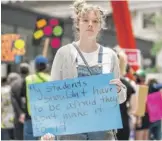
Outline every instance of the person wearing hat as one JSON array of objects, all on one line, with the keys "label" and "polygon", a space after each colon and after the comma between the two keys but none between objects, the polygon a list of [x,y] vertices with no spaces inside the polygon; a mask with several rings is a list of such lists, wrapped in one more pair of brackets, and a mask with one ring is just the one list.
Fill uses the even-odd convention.
[{"label": "person wearing hat", "polygon": [[[149,121],[149,117],[147,111],[146,111],[144,116],[142,117],[138,117],[137,115],[136,124],[136,131],[135,140],[148,140],[149,138],[149,126],[150,122]],[[146,85],[145,81],[146,79],[146,74],[144,70],[142,69],[140,69],[135,72],[136,84],[139,85]]]},{"label": "person wearing hat", "polygon": [[136,83],[140,85],[141,83],[141,85],[145,84],[146,75],[144,70],[140,69],[136,71],[135,74],[136,79]]},{"label": "person wearing hat", "polygon": [[33,131],[32,127],[31,114],[29,100],[28,85],[30,84],[41,83],[49,81],[50,76],[46,72],[48,61],[48,59],[40,55],[35,58],[35,70],[36,70],[35,74],[30,75],[26,77],[22,88],[21,95],[24,96],[25,96],[26,100],[26,105],[24,113],[25,113],[24,131],[24,140],[37,140],[37,138],[33,136]]}]

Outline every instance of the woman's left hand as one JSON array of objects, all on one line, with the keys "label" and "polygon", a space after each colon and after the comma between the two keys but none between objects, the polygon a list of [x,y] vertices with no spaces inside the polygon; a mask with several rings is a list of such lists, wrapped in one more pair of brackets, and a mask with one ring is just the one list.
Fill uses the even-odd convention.
[{"label": "woman's left hand", "polygon": [[114,79],[112,80],[111,80],[109,84],[115,84],[117,87],[117,93],[119,93],[121,91],[123,84],[120,80],[121,79]]},{"label": "woman's left hand", "polygon": [[52,134],[48,133],[44,135],[41,137],[41,140],[50,140],[54,141],[55,140],[55,136]]}]

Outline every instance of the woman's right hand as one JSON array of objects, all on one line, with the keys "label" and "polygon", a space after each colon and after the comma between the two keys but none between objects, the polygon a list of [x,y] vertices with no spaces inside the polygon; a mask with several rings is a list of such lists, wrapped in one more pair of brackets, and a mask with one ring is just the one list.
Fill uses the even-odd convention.
[{"label": "woman's right hand", "polygon": [[55,140],[55,136],[52,134],[48,133],[46,134],[40,138],[42,139],[40,140]]}]

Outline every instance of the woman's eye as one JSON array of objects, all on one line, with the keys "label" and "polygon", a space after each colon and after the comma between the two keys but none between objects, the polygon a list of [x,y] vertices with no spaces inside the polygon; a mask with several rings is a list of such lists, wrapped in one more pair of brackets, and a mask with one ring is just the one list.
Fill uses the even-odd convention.
[{"label": "woman's eye", "polygon": [[88,20],[86,19],[82,20],[85,22],[88,22]]},{"label": "woman's eye", "polygon": [[93,23],[98,23],[98,21],[96,20],[94,20]]}]

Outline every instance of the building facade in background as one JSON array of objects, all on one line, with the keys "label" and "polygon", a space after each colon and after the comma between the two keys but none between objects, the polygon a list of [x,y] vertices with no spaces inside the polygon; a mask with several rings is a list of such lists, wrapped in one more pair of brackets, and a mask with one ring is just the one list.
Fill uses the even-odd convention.
[{"label": "building facade in background", "polygon": [[[61,45],[67,44],[71,42],[75,39],[75,33],[74,33],[72,16],[70,12],[62,10],[58,8],[64,7],[68,8],[70,2],[65,2],[63,3],[55,1],[55,5],[50,2],[43,3],[34,1],[32,2],[19,2],[18,5],[14,4],[2,4],[1,8],[2,6],[1,34],[12,33],[16,33],[21,35],[25,39],[26,43],[26,54],[23,58],[23,61],[26,61],[32,64],[34,57],[39,54],[42,54],[44,44],[44,40],[43,38],[37,46],[33,42],[33,32],[35,28],[35,23],[37,18],[40,17],[52,18],[53,17],[60,19],[64,22],[64,30]],[[156,14],[162,14],[162,4],[157,4],[151,5],[144,3],[136,5],[132,3],[130,6],[132,18],[132,22],[134,34],[136,39],[137,48],[140,49],[144,60],[144,67],[152,67],[155,63],[155,57],[151,56],[150,51],[152,47],[154,42],[159,38],[159,34],[156,33],[157,26],[150,22],[150,16]],[[111,8],[109,6],[109,11],[106,18],[106,25],[107,29],[101,31],[99,38],[99,42],[104,45],[112,48],[117,45],[116,33],[113,21]],[[48,52],[48,58],[51,66],[52,61],[57,50],[49,47]],[[8,72],[12,71],[16,71],[18,65],[12,63],[8,63],[7,68]],[[104,7],[104,3],[100,2]],[[33,7],[34,10],[32,10],[32,5]],[[148,60],[150,61],[145,61],[145,59]]]}]

